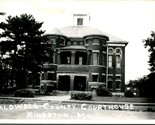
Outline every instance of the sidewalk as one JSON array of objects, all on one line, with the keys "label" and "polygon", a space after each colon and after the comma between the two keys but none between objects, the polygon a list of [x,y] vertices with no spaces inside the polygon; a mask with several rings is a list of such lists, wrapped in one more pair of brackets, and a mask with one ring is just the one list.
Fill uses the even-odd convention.
[{"label": "sidewalk", "polygon": [[[36,103],[41,104],[48,103],[55,104],[70,105],[74,104],[79,105],[85,105],[90,106],[94,105],[99,106],[111,106],[115,107],[122,106],[128,105],[126,106],[132,106],[130,105],[134,106],[134,109],[130,110],[131,111],[151,111],[155,112],[155,103],[142,103],[128,102],[124,102],[108,101],[104,101],[96,100],[98,101],[89,100],[91,101],[83,100],[72,100],[70,99],[70,95],[59,95],[55,96],[54,95],[50,96],[37,96],[34,98],[30,98],[14,97],[0,97],[0,103],[0,104],[4,104],[6,103],[1,103],[4,99],[4,102],[8,100],[8,102],[11,102],[16,104],[17,102],[17,104],[22,103]],[[121,109],[117,109],[115,110],[119,110]],[[124,110],[126,109],[122,109],[120,110]]]}]

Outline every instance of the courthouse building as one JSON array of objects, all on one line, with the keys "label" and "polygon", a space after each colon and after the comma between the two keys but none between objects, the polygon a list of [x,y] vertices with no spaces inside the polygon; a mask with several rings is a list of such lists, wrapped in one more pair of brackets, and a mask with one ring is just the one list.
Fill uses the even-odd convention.
[{"label": "courthouse building", "polygon": [[58,29],[54,29],[44,35],[44,36],[48,38],[48,42],[51,47],[51,52],[48,52],[51,56],[50,60],[43,65],[43,69],[41,75],[41,80],[40,84],[42,88],[47,86],[48,91],[52,90],[52,89],[64,91],[77,90],[86,91],[90,91],[95,88],[96,88],[100,85],[105,85],[106,89],[114,92],[115,91],[123,92],[125,89],[125,48],[128,42],[124,41],[101,31],[95,28],[89,26],[89,14],[73,14],[73,26],[69,26],[62,28]]}]

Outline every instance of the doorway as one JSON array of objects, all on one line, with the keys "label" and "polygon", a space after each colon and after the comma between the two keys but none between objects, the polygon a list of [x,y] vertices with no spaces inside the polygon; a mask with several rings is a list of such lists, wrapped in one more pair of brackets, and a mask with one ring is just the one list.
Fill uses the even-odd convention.
[{"label": "doorway", "polygon": [[69,91],[70,89],[70,76],[66,75],[64,76],[59,76],[58,89],[58,90],[65,91]]},{"label": "doorway", "polygon": [[74,90],[83,91],[87,90],[86,89],[86,77],[84,76],[75,76],[74,81]]}]

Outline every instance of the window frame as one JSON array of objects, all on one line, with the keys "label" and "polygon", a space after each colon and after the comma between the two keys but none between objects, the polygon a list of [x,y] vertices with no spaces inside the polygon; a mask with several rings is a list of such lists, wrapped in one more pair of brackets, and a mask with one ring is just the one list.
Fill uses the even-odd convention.
[{"label": "window frame", "polygon": [[[99,73],[93,73],[91,74],[92,76],[92,82],[97,82],[98,82],[99,78]],[[97,76],[97,77],[96,81],[93,79],[93,76]]]},{"label": "window frame", "polygon": [[83,18],[77,18],[77,26],[82,26],[84,22],[82,21],[84,21]]}]

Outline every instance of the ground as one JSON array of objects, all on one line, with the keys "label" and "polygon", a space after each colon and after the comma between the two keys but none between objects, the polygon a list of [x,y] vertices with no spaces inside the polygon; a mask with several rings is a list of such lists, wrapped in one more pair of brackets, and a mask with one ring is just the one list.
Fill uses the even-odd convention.
[{"label": "ground", "polygon": [[[105,108],[105,109],[99,107],[100,103],[96,104],[92,102],[94,101],[88,101],[92,103],[87,104],[86,101],[81,101],[69,100],[70,96],[66,95],[68,96],[41,96],[34,98],[23,99],[21,98],[16,99],[8,98],[10,97],[6,98],[5,99],[1,97],[0,102],[0,123],[4,122],[8,122],[9,120],[12,122],[11,120],[18,120],[16,121],[23,120],[25,124],[26,123],[31,121],[31,120],[36,122],[39,123],[44,121],[42,120],[46,120],[49,122],[53,123],[53,120],[58,120],[58,124],[59,123],[63,120],[65,120],[64,123],[76,123],[78,122],[74,122],[77,120],[81,122],[86,121],[86,123],[103,123],[107,121],[111,123],[115,123],[115,120],[120,122],[124,121],[128,123],[132,122],[133,124],[135,120],[141,121],[139,122],[143,124],[143,120],[153,121],[154,123],[155,117],[155,112],[149,112],[145,110],[144,111],[140,110],[110,110]],[[109,98],[103,98],[108,101],[109,101]],[[121,104],[118,100],[118,104],[118,105]],[[119,98],[115,98],[115,99],[119,100]],[[100,100],[102,99],[97,98]],[[111,103],[114,104],[114,102]]]},{"label": "ground", "polygon": [[155,112],[147,112],[133,111],[129,111],[109,110],[97,110],[85,107],[86,104],[81,107],[81,105],[71,104],[69,105],[71,106],[66,106],[59,104],[50,103],[46,102],[41,104],[38,104],[33,102],[33,103],[29,104],[31,103],[23,104],[25,103],[11,104],[1,104],[0,107],[1,112],[0,115],[0,119],[4,121],[5,119],[13,120],[17,120],[17,121],[22,119],[26,122],[23,123],[30,121],[28,120],[37,120],[37,122],[44,120],[59,120],[57,121],[65,120],[65,122],[74,122],[74,120],[78,120],[80,121],[84,120],[89,123],[89,122],[94,121],[101,122],[101,123],[105,121],[105,120],[109,120],[109,122],[113,123],[115,120],[120,121],[129,120],[129,122],[133,122],[135,120],[155,120]]}]

